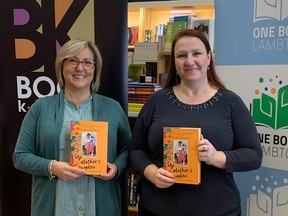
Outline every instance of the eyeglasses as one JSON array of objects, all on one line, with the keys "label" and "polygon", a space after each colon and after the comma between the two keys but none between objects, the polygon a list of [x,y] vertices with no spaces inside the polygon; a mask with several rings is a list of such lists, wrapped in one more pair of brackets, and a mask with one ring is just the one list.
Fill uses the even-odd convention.
[{"label": "eyeglasses", "polygon": [[79,67],[77,66],[81,63],[84,69],[89,70],[93,69],[95,65],[95,62],[94,61],[90,59],[86,59],[86,58],[81,61],[80,62],[77,58],[71,57],[72,58],[67,58],[66,60],[68,64],[69,67],[74,68]]}]

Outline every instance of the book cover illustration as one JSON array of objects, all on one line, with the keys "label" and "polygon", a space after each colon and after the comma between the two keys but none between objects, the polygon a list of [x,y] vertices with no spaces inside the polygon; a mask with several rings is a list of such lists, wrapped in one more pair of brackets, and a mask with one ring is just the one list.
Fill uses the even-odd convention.
[{"label": "book cover illustration", "polygon": [[193,20],[193,25],[194,29],[199,31],[203,33],[208,40],[210,44],[211,50],[214,51],[214,24],[215,24],[214,20],[210,19],[197,19]]},{"label": "book cover illustration", "polygon": [[88,121],[71,121],[70,149],[70,165],[76,167],[83,169],[87,172],[88,175],[96,175],[105,174],[107,171],[107,164],[108,130],[108,122]]},{"label": "book cover illustration", "polygon": [[128,35],[128,43],[130,46],[133,45],[138,42],[138,37],[139,27],[137,26],[131,26],[133,27],[128,27],[127,31]]},{"label": "book cover illustration", "polygon": [[174,175],[176,183],[191,184],[199,184],[201,181],[201,176],[200,163],[198,155],[197,143],[199,142],[201,135],[201,128],[191,128],[169,127],[164,127],[163,132],[163,151],[164,165],[165,169],[172,173]]}]

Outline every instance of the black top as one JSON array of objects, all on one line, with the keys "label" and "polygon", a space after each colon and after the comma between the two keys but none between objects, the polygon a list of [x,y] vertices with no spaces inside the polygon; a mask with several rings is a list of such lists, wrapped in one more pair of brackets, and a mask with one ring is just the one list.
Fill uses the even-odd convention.
[{"label": "black top", "polygon": [[227,166],[226,171],[201,162],[201,185],[195,185],[175,184],[169,188],[163,189],[158,188],[144,177],[139,181],[140,197],[141,204],[151,211],[159,215],[168,216],[211,216],[240,215],[241,208],[240,203],[240,195],[237,187],[234,182],[233,171],[247,171],[256,169],[261,166],[262,158],[262,150],[254,122],[246,106],[240,97],[234,93],[229,91],[219,91],[209,100],[203,104],[193,105],[184,104],[178,100],[171,88],[159,90],[152,95],[143,107],[134,125],[132,139],[130,147],[130,158],[131,164],[143,174],[144,169],[150,164],[154,163],[159,167],[163,167],[163,127],[200,127],[202,130],[202,135],[212,143],[216,149],[225,152],[227,159]]}]

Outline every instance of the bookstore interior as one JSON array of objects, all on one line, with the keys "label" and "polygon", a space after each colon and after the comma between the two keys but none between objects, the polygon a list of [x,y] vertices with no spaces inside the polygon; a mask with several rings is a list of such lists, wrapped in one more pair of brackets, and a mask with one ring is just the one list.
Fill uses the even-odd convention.
[{"label": "bookstore interior", "polygon": [[149,96],[163,86],[167,77],[170,55],[172,41],[175,34],[178,30],[185,28],[196,29],[203,32],[208,39],[213,50],[214,40],[214,0],[180,0],[178,1],[129,1],[128,6],[128,59],[128,107],[129,117],[137,117],[139,111]]},{"label": "bookstore interior", "polygon": [[[171,43],[174,36],[177,31],[185,28],[196,29],[203,32],[209,41],[213,50],[214,42],[214,21],[215,17],[214,4],[214,0],[185,0],[163,1],[147,1],[129,0],[128,3],[128,91],[128,114],[130,119],[135,119],[144,104],[152,93],[162,88],[167,78],[168,67],[170,60]],[[139,177],[136,172],[130,171],[128,182],[129,216],[137,216],[137,206],[139,195],[137,192],[137,181]]]}]

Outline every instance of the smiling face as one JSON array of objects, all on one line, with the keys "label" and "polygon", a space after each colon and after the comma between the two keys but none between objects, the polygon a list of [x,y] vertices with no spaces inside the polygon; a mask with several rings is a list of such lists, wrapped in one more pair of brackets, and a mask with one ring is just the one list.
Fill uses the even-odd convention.
[{"label": "smiling face", "polygon": [[[90,93],[90,86],[94,76],[94,73],[95,67],[91,68],[93,69],[84,69],[82,63],[79,63],[76,67],[72,67],[69,65],[69,61],[71,61],[71,58],[65,60],[64,59],[62,74],[63,72],[63,77],[65,81],[65,92],[70,91],[81,90],[83,92],[89,91]],[[93,59],[93,55],[89,48],[84,48],[86,49],[81,50],[74,56],[72,58],[81,62],[85,59],[91,60],[94,61]]]},{"label": "smiling face", "polygon": [[180,38],[177,42],[174,49],[175,65],[177,72],[181,79],[181,82],[187,83],[203,82],[207,82],[207,70],[210,63],[211,53],[207,53],[205,46],[199,38],[195,37],[187,37]]}]

